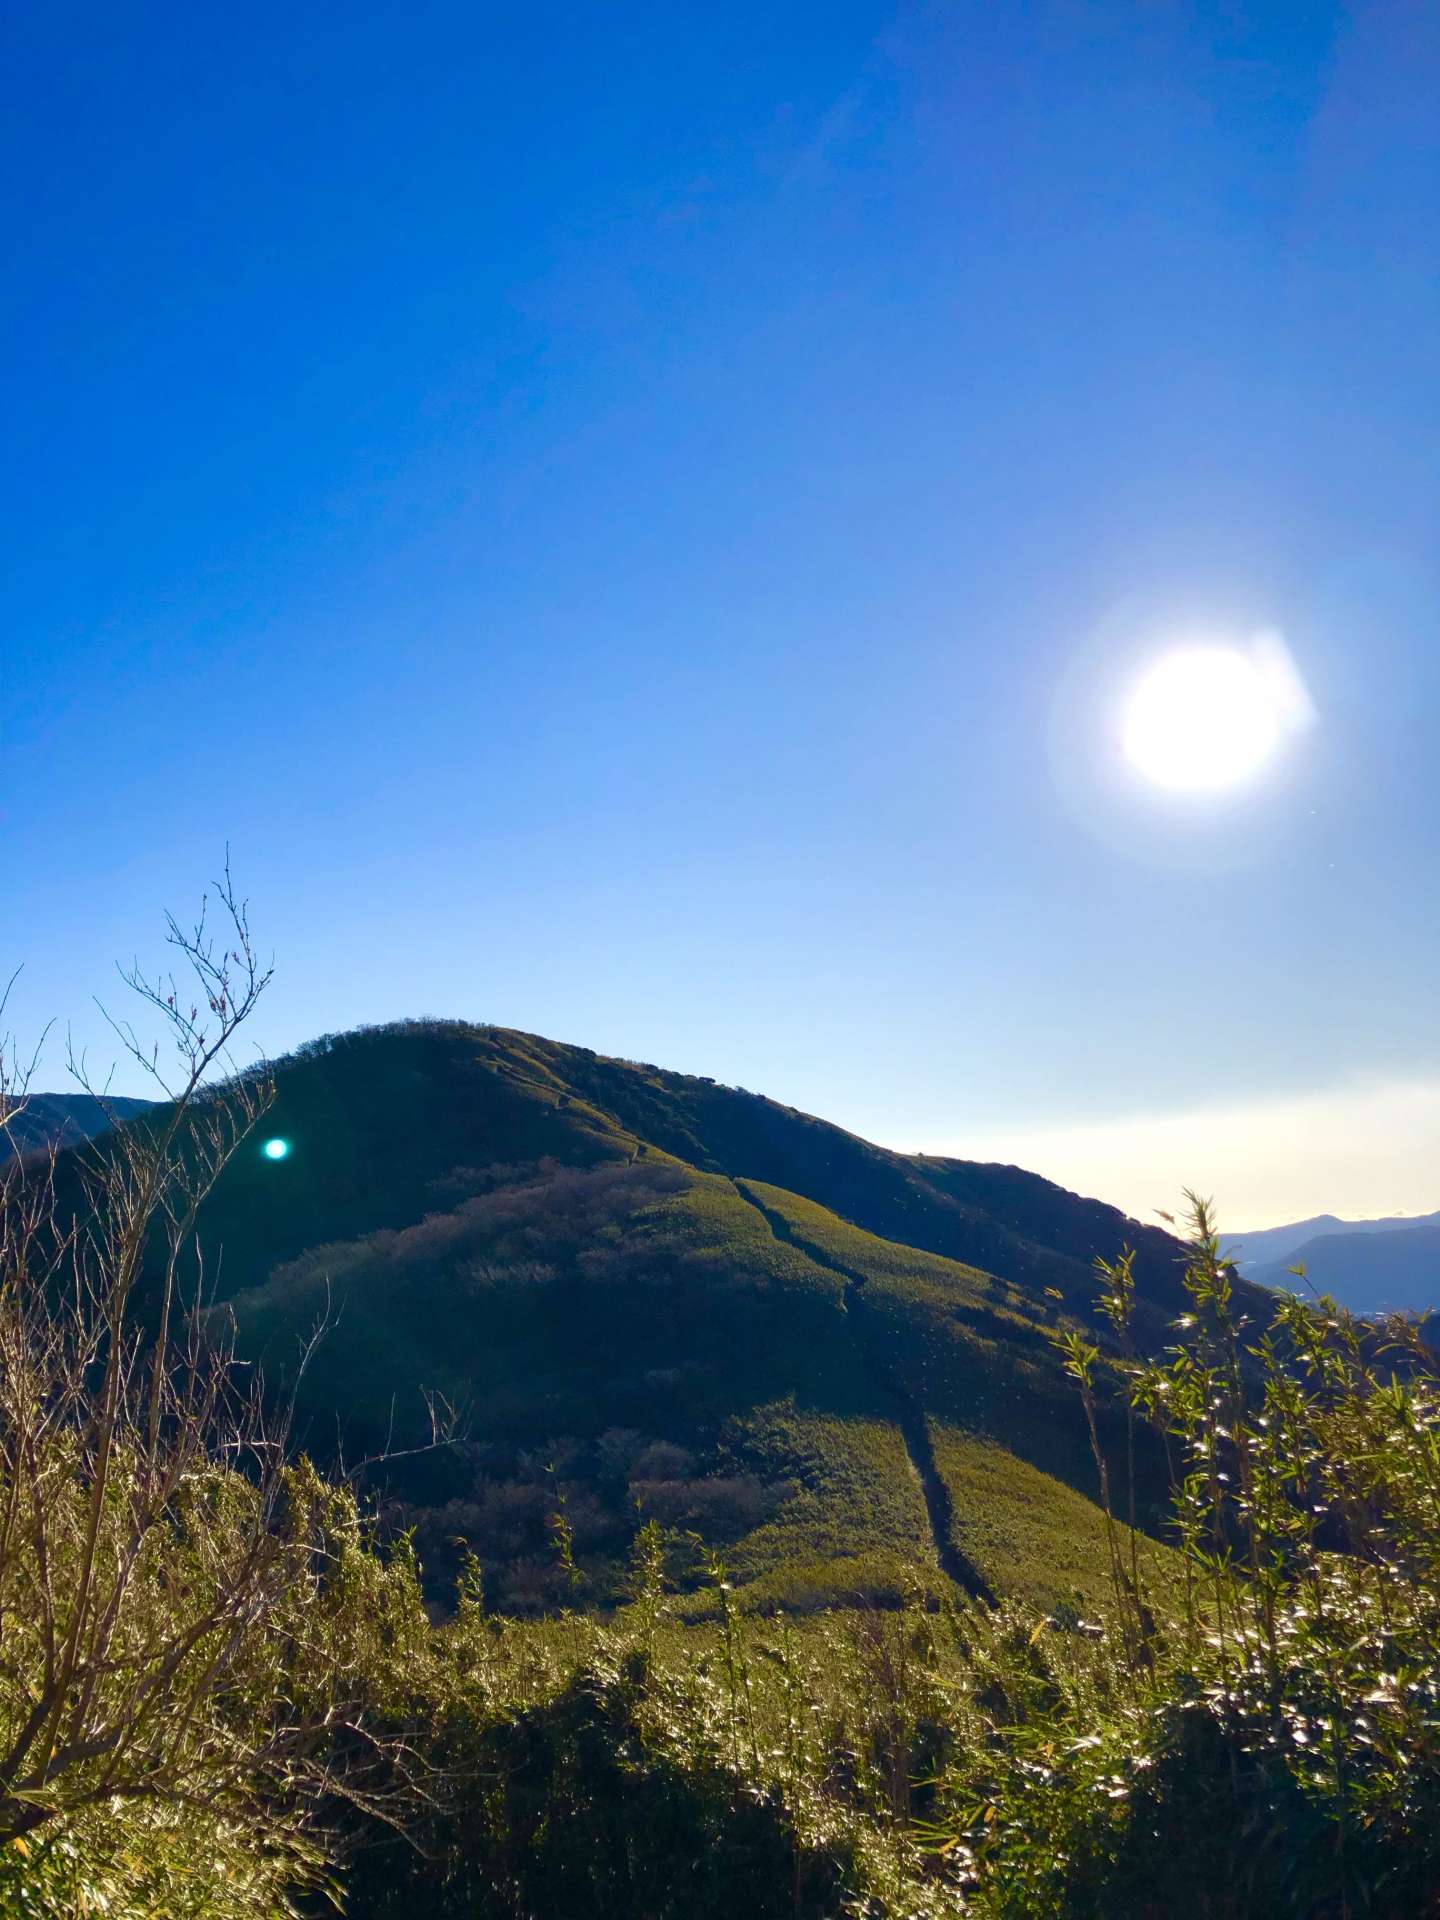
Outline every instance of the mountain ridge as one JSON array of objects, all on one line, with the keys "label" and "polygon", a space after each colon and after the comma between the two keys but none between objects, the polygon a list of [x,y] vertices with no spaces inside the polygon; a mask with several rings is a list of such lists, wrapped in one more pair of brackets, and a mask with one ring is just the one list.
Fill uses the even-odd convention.
[{"label": "mountain ridge", "polygon": [[1239,1271],[1246,1272],[1258,1266],[1285,1262],[1297,1256],[1302,1248],[1320,1239],[1340,1235],[1355,1237],[1386,1234],[1421,1227],[1440,1227],[1440,1210],[1426,1214],[1412,1215],[1399,1214],[1351,1221],[1329,1213],[1274,1227],[1226,1236],[1226,1248],[1233,1254]]},{"label": "mountain ridge", "polygon": [[1433,1219],[1379,1233],[1370,1231],[1326,1233],[1303,1244],[1284,1259],[1260,1264],[1245,1270],[1253,1283],[1294,1290],[1298,1283],[1293,1268],[1303,1265],[1309,1286],[1333,1295],[1354,1312],[1369,1314],[1396,1311],[1410,1313],[1429,1311],[1440,1297],[1440,1220]]},{"label": "mountain ridge", "polygon": [[[1048,1601],[1099,1591],[1105,1533],[1082,1411],[1050,1338],[1064,1324],[1093,1329],[1094,1261],[1136,1246],[1137,1336],[1158,1346],[1183,1300],[1179,1242],[1020,1169],[894,1153],[766,1097],[506,1028],[432,1020],[322,1037],[274,1066],[275,1104],[207,1198],[198,1224],[221,1308],[234,1314],[242,1355],[296,1390],[300,1436],[312,1447],[368,1454],[388,1441],[423,1450],[382,1488],[390,1524],[412,1528],[438,1605],[464,1546],[477,1552],[500,1605],[524,1613],[567,1604],[550,1537],[560,1501],[588,1601],[613,1602],[639,1514],[723,1551],[749,1604],[801,1607],[904,1594],[915,1580]],[[462,1441],[425,1453],[427,1394],[465,1409]],[[1152,1525],[1164,1502],[1160,1460],[1142,1444],[1138,1518]],[[331,1329],[297,1382],[292,1357],[319,1320]],[[1102,1408],[1102,1435],[1119,1459],[1119,1418]]]},{"label": "mountain ridge", "polygon": [[132,1119],[154,1104],[150,1101],[120,1096],[98,1096],[82,1091],[54,1093],[42,1092],[28,1094],[15,1105],[0,1133],[0,1165],[16,1153],[25,1154],[53,1147],[60,1151],[68,1150],[108,1130],[114,1124]]}]

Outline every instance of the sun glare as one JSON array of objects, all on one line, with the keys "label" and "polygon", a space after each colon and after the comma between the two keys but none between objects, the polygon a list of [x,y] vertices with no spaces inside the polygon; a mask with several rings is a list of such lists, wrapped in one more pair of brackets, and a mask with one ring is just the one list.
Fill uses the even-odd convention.
[{"label": "sun glare", "polygon": [[1308,701],[1281,641],[1270,637],[1248,647],[1203,643],[1177,648],[1157,658],[1135,686],[1124,713],[1123,750],[1134,768],[1157,785],[1175,791],[1217,791],[1240,785],[1270,760],[1286,733],[1309,717]]}]

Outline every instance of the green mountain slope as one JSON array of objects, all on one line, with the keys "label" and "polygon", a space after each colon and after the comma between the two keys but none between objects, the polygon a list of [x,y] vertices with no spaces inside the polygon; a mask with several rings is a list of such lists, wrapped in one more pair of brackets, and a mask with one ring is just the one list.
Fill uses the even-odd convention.
[{"label": "green mountain slope", "polygon": [[[803,1606],[897,1594],[936,1582],[1048,1600],[1099,1589],[1104,1536],[1080,1411],[1046,1336],[1057,1317],[1088,1310],[1094,1257],[1137,1244],[1145,1325],[1162,1330],[1177,1298],[1179,1246],[1019,1170],[895,1155],[757,1095],[501,1030],[435,1022],[320,1041],[281,1066],[265,1135],[287,1140],[289,1156],[272,1161],[251,1141],[220,1181],[200,1220],[246,1352],[278,1387],[315,1324],[328,1325],[297,1389],[301,1433],[317,1451],[424,1447],[427,1394],[460,1410],[463,1441],[391,1466],[392,1518],[411,1526],[437,1595],[473,1546],[498,1604],[518,1610],[616,1599],[635,1526],[649,1516],[718,1550],[755,1603]],[[577,1574],[568,1574],[553,1550],[557,1507],[573,1537]],[[1160,1488],[1142,1487],[1142,1519]]]}]

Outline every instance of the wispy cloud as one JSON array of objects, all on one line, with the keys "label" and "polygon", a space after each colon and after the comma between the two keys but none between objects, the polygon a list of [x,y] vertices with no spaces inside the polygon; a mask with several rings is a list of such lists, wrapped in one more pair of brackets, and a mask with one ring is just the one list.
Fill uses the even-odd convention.
[{"label": "wispy cloud", "polygon": [[1401,1081],[1353,1083],[1271,1099],[1032,1128],[998,1128],[933,1142],[927,1150],[1025,1166],[1077,1191],[1111,1201],[1139,1219],[1152,1219],[1158,1208],[1174,1209],[1186,1185],[1214,1196],[1227,1227],[1254,1229],[1326,1211],[1357,1217],[1440,1208],[1440,1078]]},{"label": "wispy cloud", "polygon": [[832,159],[862,130],[865,114],[865,92],[863,84],[858,83],[841,94],[822,115],[816,128],[787,168],[782,183],[785,188],[814,187],[824,183],[830,171]]}]

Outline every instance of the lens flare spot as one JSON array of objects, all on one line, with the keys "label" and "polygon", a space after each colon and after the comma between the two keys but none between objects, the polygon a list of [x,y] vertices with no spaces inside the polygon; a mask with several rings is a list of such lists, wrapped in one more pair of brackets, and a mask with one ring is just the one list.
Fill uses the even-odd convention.
[{"label": "lens flare spot", "polygon": [[286,1159],[291,1151],[290,1141],[282,1137],[272,1137],[263,1143],[262,1152],[267,1161],[280,1161]]}]

